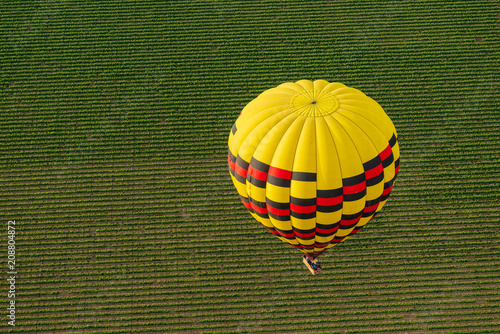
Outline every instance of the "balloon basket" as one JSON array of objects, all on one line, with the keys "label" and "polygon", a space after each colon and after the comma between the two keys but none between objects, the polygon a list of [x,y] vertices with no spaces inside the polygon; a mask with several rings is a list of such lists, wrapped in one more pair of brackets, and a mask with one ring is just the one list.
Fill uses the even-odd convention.
[{"label": "balloon basket", "polygon": [[[312,260],[308,259],[306,255],[303,256],[303,261],[306,267],[308,268],[312,275],[317,275],[321,273],[321,268],[317,259]],[[315,269],[312,267],[316,264],[317,264],[317,268]]]}]

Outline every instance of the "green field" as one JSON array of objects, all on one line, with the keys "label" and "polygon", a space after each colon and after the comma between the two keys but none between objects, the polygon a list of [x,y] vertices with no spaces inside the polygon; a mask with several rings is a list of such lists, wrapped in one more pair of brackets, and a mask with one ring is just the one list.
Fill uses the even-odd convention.
[{"label": "green field", "polygon": [[[161,1],[5,0],[0,5],[0,219],[2,233],[0,303],[2,310],[0,331],[32,333],[500,333],[500,5],[499,1],[222,1]],[[390,199],[378,216],[352,238],[320,256],[324,274],[312,276],[302,263],[300,252],[269,234],[244,208],[231,181],[227,165],[227,139],[232,125],[243,107],[265,89],[302,79],[323,79],[359,89],[382,105],[397,127],[401,152],[401,169]],[[15,298],[8,298],[8,223],[15,219]],[[15,328],[8,324],[9,301],[15,300]]]}]

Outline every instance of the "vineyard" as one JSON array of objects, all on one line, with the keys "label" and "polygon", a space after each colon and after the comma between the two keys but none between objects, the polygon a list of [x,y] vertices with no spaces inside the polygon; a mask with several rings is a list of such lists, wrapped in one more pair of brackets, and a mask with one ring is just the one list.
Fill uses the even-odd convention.
[{"label": "vineyard", "polygon": [[[23,333],[315,333],[500,333],[500,46],[500,3],[493,1],[283,1],[279,0],[245,1],[157,1],[5,0],[0,5],[0,190],[2,281],[0,331]],[[273,236],[251,217],[240,200],[229,175],[227,161],[229,133],[242,108],[264,90],[301,79],[323,79],[359,89],[381,104],[397,128],[401,155],[399,175],[385,208],[356,235],[321,255],[322,275],[312,276],[302,262],[301,253]],[[8,221],[15,221],[15,297],[8,299],[8,247]],[[15,328],[10,322],[8,306],[15,299]]]}]

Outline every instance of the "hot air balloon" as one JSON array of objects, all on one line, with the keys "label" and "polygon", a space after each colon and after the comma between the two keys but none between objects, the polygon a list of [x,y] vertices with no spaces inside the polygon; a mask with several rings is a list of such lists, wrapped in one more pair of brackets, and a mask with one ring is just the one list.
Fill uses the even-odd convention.
[{"label": "hot air balloon", "polygon": [[339,83],[330,83],[324,80],[301,80],[294,83],[288,82],[265,91],[245,106],[230,131],[228,143],[228,160],[230,175],[241,200],[252,216],[274,235],[304,253],[303,261],[313,274],[318,273],[320,269],[317,257],[328,249],[347,239],[357,232],[381,210],[388,198],[399,170],[399,149],[396,130],[391,120],[378,103],[358,90]]}]

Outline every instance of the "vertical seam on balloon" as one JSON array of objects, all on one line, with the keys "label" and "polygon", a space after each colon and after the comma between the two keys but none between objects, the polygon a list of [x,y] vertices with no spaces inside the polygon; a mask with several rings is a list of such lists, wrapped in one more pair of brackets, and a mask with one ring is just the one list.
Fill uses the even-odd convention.
[{"label": "vertical seam on balloon", "polygon": [[[342,170],[340,162],[340,158],[337,147],[335,142],[335,138],[331,128],[325,118],[327,117],[323,117],[323,118],[327,127],[329,131],[330,137],[331,135],[333,145],[334,145],[337,157],[337,159],[339,167],[340,177],[342,181],[343,179]],[[337,230],[330,241],[328,245],[332,244],[333,239],[334,240],[338,230]],[[336,121],[333,116],[334,115],[330,114],[326,116],[330,117],[334,121]],[[341,211],[341,217],[342,215],[344,210],[344,206],[342,206]],[[343,202],[343,198],[342,196],[342,200]]]},{"label": "vertical seam on balloon", "polygon": [[[338,110],[342,110],[351,113],[353,113],[362,117],[367,120],[367,121],[371,123],[383,134],[385,133],[379,128],[376,123],[372,122],[372,121],[361,114],[355,111],[347,109],[343,106],[346,106],[346,104],[342,104],[344,105],[339,105],[339,106]],[[393,122],[392,124],[392,120],[391,123],[395,129]],[[382,110],[384,113],[386,112],[382,109]],[[349,106],[348,104],[347,106]]]},{"label": "vertical seam on balloon", "polygon": [[[363,159],[362,159],[357,147],[352,139],[351,135],[349,133],[344,127],[341,123],[336,120],[336,115],[334,114],[332,114],[332,118],[335,119],[335,120],[344,131],[349,138],[354,147],[359,159],[360,162],[363,163]],[[366,194],[365,197],[365,202],[364,206],[366,206]],[[357,225],[358,222],[356,222],[356,224],[353,228]],[[363,169],[363,174],[364,172],[364,167]],[[365,183],[366,181],[366,176],[365,178]],[[342,209],[344,212],[344,207]],[[345,238],[345,237],[346,236],[342,237]],[[366,185],[365,188],[366,190]],[[343,181],[343,178],[342,179]],[[342,221],[342,218],[341,219]]]},{"label": "vertical seam on balloon", "polygon": [[[256,144],[255,149],[250,160],[249,164],[251,163],[251,159],[255,156],[255,153],[259,147],[262,141],[267,135],[269,133],[279,124],[287,118],[293,115],[293,113],[290,113],[281,119],[270,128],[269,129],[262,137],[260,141]],[[249,181],[247,176],[251,174],[247,174],[246,183],[247,196],[251,199],[251,190],[253,185],[252,184],[248,185]],[[266,205],[266,211],[270,212],[269,211],[267,207],[267,202]],[[276,152],[277,151],[273,151],[273,157]],[[267,182],[267,177],[266,179],[266,184]],[[264,196],[266,197],[265,200],[268,196]],[[268,119],[267,117],[266,120]]]},{"label": "vertical seam on balloon", "polygon": [[314,121],[314,126],[315,142],[316,147],[315,156],[315,169],[316,179],[315,183],[316,193],[316,211],[315,220],[314,237],[314,241],[313,254],[314,254],[316,246],[316,235],[317,215],[318,215],[317,210],[317,203],[318,183],[318,176],[317,178],[318,172],[318,148],[316,144],[318,139],[317,126],[317,121],[315,116]]},{"label": "vertical seam on balloon", "polygon": [[[380,154],[378,151],[377,147],[373,142],[370,136],[359,126],[352,120],[348,117],[340,113],[337,113],[337,116],[342,116],[355,126],[363,133],[365,134],[369,141],[375,149],[375,151],[378,155]],[[383,167],[382,169],[382,173],[384,176],[384,180],[385,178],[385,171]],[[365,203],[365,207],[366,209],[366,204],[368,196],[369,195],[366,195]],[[357,146],[355,145],[353,141],[354,146],[355,146],[359,157],[359,151],[357,150]],[[381,130],[377,128],[380,132],[383,136],[383,134]],[[382,192],[379,197],[382,196],[383,190],[382,191]],[[360,157],[361,162],[363,163],[363,161]],[[356,224],[355,228],[358,225]],[[365,180],[366,182],[366,178],[365,176]],[[368,186],[365,187],[368,188]]]},{"label": "vertical seam on balloon", "polygon": [[[319,99],[321,97],[321,93],[323,92],[326,86],[328,86],[328,84],[326,85],[324,85],[318,92],[317,96],[314,98]],[[314,88],[314,82],[316,82],[315,80],[313,83],[313,90]]]},{"label": "vertical seam on balloon", "polygon": [[[293,112],[288,115],[288,116],[283,119],[285,119],[289,116],[295,116],[295,118],[291,123],[289,127],[298,119],[302,116],[298,115],[294,115],[294,113]],[[272,161],[276,153],[276,149],[273,153],[273,156],[271,157],[270,168],[272,165]],[[267,189],[266,191],[266,208],[268,211],[269,213],[269,210],[267,202],[268,197],[267,196]],[[279,147],[280,144],[283,139],[283,135],[279,140],[278,145],[275,147]],[[276,227],[273,222],[273,221],[270,216],[270,221],[272,225],[273,225],[275,229]],[[290,208],[290,194],[289,193],[289,195],[288,206],[289,210]],[[291,221],[291,216],[290,219],[290,226],[292,227]],[[268,181],[266,179],[266,185]],[[289,187],[289,192],[290,193],[290,188]],[[278,123],[276,125],[280,123],[278,121]],[[292,228],[292,232],[293,232],[293,228]],[[298,242],[296,239],[295,240]],[[267,188],[267,184],[266,187]]]},{"label": "vertical seam on balloon", "polygon": [[[296,152],[298,143],[303,130],[305,121],[303,123],[297,138],[297,144],[293,153],[293,161],[291,171],[293,176],[293,167],[295,164]],[[299,245],[303,246],[297,238],[297,236],[293,228],[292,220],[292,216],[290,214],[290,224],[292,228],[292,233],[294,234],[295,238]],[[292,182],[290,182],[289,195],[289,208],[291,214],[291,188]],[[304,117],[305,116],[300,116],[296,118],[299,119],[300,117]]]}]

